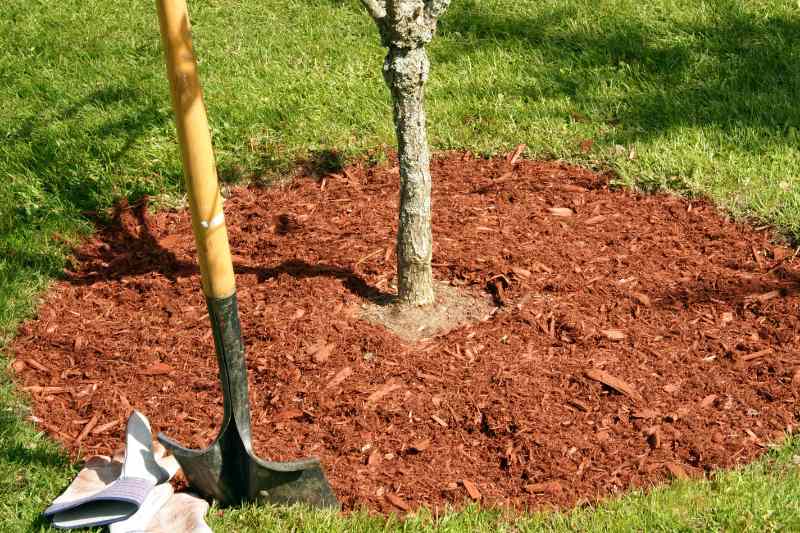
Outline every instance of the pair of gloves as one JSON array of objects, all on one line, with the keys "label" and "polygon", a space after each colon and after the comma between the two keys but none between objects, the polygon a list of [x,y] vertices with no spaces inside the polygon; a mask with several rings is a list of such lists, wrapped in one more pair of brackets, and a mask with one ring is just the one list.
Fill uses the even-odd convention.
[{"label": "pair of gloves", "polygon": [[147,420],[141,413],[134,411],[128,419],[126,431],[126,445],[123,457],[96,456],[89,459],[74,481],[44,512],[44,516],[50,519],[55,527],[66,529],[94,527],[108,525],[111,533],[212,533],[203,519],[209,507],[207,502],[190,494],[175,493],[169,481],[179,469],[176,459],[166,455],[166,450],[158,444],[154,453],[151,429]]}]

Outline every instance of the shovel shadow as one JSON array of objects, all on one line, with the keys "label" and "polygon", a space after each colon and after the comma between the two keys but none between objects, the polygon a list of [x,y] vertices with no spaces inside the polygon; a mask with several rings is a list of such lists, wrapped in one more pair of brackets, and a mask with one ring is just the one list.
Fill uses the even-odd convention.
[{"label": "shovel shadow", "polygon": [[[121,280],[155,272],[174,282],[178,279],[200,275],[196,262],[180,258],[172,251],[165,248],[151,231],[147,213],[147,198],[130,206],[126,201],[118,202],[109,222],[97,221],[96,237],[101,244],[89,250],[75,250],[74,255],[79,265],[93,265],[89,272],[80,269],[65,275],[66,281],[73,285],[85,286],[104,281]],[[394,296],[369,284],[350,267],[320,263],[313,264],[297,259],[288,259],[274,266],[256,266],[235,262],[234,270],[237,275],[254,274],[260,284],[285,274],[300,279],[326,277],[340,280],[345,288],[356,296],[375,303],[384,303]]]}]

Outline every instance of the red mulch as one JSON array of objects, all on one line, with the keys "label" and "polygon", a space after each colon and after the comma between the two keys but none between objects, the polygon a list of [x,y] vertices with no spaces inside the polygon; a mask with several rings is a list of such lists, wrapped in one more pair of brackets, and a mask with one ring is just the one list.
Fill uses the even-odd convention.
[{"label": "red mulch", "polygon": [[[419,345],[406,345],[381,328],[356,319],[350,310],[387,288],[392,277],[398,174],[396,166],[356,166],[320,181],[305,177],[281,188],[235,188],[225,206],[235,257],[243,330],[248,351],[256,449],[261,456],[280,460],[318,455],[346,509],[362,506],[385,512],[402,507],[459,505],[470,499],[522,508],[573,504],[686,475],[697,476],[752,460],[797,423],[800,386],[800,262],[789,249],[771,244],[769,233],[732,222],[706,202],[611,189],[603,176],[565,164],[477,159],[467,154],[448,154],[434,159],[435,277],[474,291],[490,291],[499,309],[488,319]],[[110,452],[120,445],[124,419],[131,406],[143,411],[155,426],[188,445],[201,448],[214,438],[221,412],[216,362],[193,254],[193,241],[186,211],[145,215],[143,207],[119,209],[113,221],[77,250],[74,270],[52,288],[35,319],[24,324],[14,344],[16,380],[33,394],[33,412],[44,428],[76,455]]]}]

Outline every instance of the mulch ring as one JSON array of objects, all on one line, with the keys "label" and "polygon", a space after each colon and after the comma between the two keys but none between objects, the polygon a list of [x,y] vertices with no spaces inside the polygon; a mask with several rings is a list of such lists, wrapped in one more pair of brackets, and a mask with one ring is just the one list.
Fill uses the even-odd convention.
[{"label": "mulch ring", "polygon": [[[475,501],[513,507],[567,506],[661,483],[673,477],[696,477],[752,460],[797,425],[800,384],[800,262],[792,250],[770,243],[770,233],[732,222],[706,202],[609,188],[606,177],[558,162],[486,160],[452,152],[433,159],[435,278],[492,299],[492,311],[480,321],[430,340],[409,345],[357,316],[364,303],[391,291],[398,177],[396,162],[376,167],[358,165],[321,179],[301,178],[279,188],[235,188],[226,203],[248,359],[256,450],[262,457],[282,460],[318,455],[346,510],[362,506],[384,512]],[[74,268],[47,296],[37,318],[24,324],[12,346],[16,381],[32,395],[33,419],[76,457],[111,452],[120,445],[124,419],[132,406],[147,414],[154,426],[188,446],[203,447],[214,438],[222,413],[210,330],[200,290],[188,215],[182,211],[147,215],[145,207],[120,207],[112,221],[75,252]]]}]

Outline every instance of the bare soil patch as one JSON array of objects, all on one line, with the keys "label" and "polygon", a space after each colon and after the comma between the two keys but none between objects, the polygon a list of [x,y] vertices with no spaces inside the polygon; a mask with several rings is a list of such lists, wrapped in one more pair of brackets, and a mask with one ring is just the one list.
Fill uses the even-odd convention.
[{"label": "bare soil patch", "polygon": [[[560,163],[477,159],[468,154],[445,154],[434,159],[434,266],[436,279],[490,298],[497,310],[488,320],[471,323],[424,342],[406,343],[384,328],[352,316],[347,310],[386,295],[395,268],[393,255],[398,178],[396,163],[378,167],[354,166],[341,173],[270,189],[236,188],[226,203],[248,356],[256,449],[261,456],[280,460],[318,455],[346,509],[363,505],[381,512],[470,501],[521,507],[561,506],[606,497],[633,487],[657,485],[673,477],[696,476],[751,460],[797,425],[800,384],[800,263],[792,250],[771,244],[770,233],[733,223],[707,203],[610,189],[604,176]],[[132,406],[145,412],[155,427],[196,448],[209,444],[217,431],[222,408],[212,341],[196,268],[188,216],[184,211],[146,216],[144,207],[120,207],[114,220],[75,252],[75,267],[49,293],[36,319],[23,324],[13,345],[15,380],[31,394],[34,419],[76,456],[111,452],[119,445],[124,418]]]},{"label": "bare soil patch", "polygon": [[498,308],[492,305],[488,295],[475,294],[443,282],[435,282],[435,304],[422,307],[399,304],[393,296],[388,295],[377,298],[374,302],[363,303],[360,308],[354,311],[356,316],[376,325],[381,325],[402,339],[409,342],[418,342],[445,334],[461,326],[465,326],[472,322],[489,320]]}]

